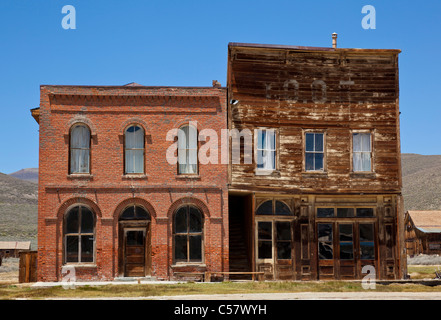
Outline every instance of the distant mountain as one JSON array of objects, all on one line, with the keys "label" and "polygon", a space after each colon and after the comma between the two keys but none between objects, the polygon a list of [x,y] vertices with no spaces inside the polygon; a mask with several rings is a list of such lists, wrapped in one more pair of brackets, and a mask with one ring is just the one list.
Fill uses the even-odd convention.
[{"label": "distant mountain", "polygon": [[22,180],[32,181],[30,182],[38,183],[38,168],[26,168],[10,174],[8,175]]},{"label": "distant mountain", "polygon": [[441,155],[402,154],[403,193],[405,210],[441,210]]}]

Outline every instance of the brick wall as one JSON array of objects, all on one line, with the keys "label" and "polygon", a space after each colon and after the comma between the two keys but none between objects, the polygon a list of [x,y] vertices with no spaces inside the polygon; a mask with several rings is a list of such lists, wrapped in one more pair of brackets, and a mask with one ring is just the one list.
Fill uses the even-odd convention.
[{"label": "brick wall", "polygon": [[[178,270],[228,271],[228,211],[227,166],[220,164],[199,165],[199,174],[195,177],[177,175],[177,165],[170,165],[165,158],[166,150],[174,142],[166,141],[167,132],[189,121],[197,121],[199,131],[205,128],[214,129],[221,137],[220,130],[226,128],[226,89],[216,87],[182,88],[160,87],[90,87],[68,86],[41,86],[40,125],[38,236],[38,281],[57,281],[62,279],[63,257],[63,217],[71,206],[81,203],[92,209],[96,215],[95,236],[95,264],[75,265],[76,280],[110,280],[121,274],[121,250],[118,216],[127,205],[138,204],[146,208],[151,216],[150,230],[151,234],[151,275],[159,279],[174,279],[173,272]],[[173,260],[172,216],[178,207],[187,203],[197,206],[204,214],[204,233],[203,264],[177,265]],[[69,129],[76,123],[85,123],[91,129],[90,175],[69,175]],[[145,152],[145,175],[124,175],[124,129],[131,124],[142,125],[146,135]]]}]

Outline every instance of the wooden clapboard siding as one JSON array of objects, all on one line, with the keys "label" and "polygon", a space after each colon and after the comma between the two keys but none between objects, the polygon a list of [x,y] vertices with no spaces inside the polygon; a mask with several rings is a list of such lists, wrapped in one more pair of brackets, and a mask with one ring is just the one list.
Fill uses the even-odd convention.
[{"label": "wooden clapboard siding", "polygon": [[[246,129],[253,131],[259,127],[277,128],[278,149],[278,172],[269,176],[255,176],[255,163],[244,165],[242,156],[240,164],[231,164],[229,171],[232,189],[254,191],[288,193],[304,192],[317,193],[399,193],[401,189],[401,177],[398,98],[398,50],[380,50],[308,48],[281,46],[230,44],[228,60],[228,100],[239,100],[238,105],[229,105],[229,129]],[[304,129],[323,129],[326,133],[326,175],[304,174]],[[352,174],[352,130],[371,130],[373,138],[373,175]],[[321,87],[324,82],[327,91],[323,97]]]}]

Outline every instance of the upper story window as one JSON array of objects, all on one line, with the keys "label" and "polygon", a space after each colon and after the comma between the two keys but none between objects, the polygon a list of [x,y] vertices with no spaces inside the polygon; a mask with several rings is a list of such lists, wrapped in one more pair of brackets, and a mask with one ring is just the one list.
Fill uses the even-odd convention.
[{"label": "upper story window", "polygon": [[95,228],[95,215],[89,208],[83,205],[79,205],[70,209],[66,214],[64,220],[64,259],[65,263],[69,263],[94,262],[95,244],[94,238]]},{"label": "upper story window", "polygon": [[125,131],[125,174],[138,173],[144,173],[144,154],[145,136],[144,131],[142,127],[138,125],[130,125]]},{"label": "upper story window", "polygon": [[353,172],[372,172],[372,140],[371,133],[365,133],[360,132],[356,133],[353,133]]},{"label": "upper story window", "polygon": [[309,132],[305,134],[305,171],[324,171],[324,133],[317,133]]},{"label": "upper story window", "polygon": [[256,147],[257,153],[257,170],[265,171],[267,170],[271,171],[276,170],[276,133],[274,129],[257,129],[257,143]]},{"label": "upper story window", "polygon": [[70,165],[69,172],[70,174],[81,173],[90,173],[90,130],[87,126],[83,124],[79,124],[74,126],[71,130],[70,135]]},{"label": "upper story window", "polygon": [[198,139],[198,134],[197,129],[193,126],[189,125],[185,125],[179,129],[178,134],[178,174],[198,174],[198,147],[197,143]]}]

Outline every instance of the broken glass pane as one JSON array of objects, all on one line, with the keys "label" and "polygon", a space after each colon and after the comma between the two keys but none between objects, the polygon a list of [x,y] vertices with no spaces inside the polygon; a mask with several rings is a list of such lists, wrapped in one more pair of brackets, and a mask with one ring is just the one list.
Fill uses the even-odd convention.
[{"label": "broken glass pane", "polygon": [[323,260],[332,259],[333,259],[333,249],[332,242],[319,242],[319,259]]}]

